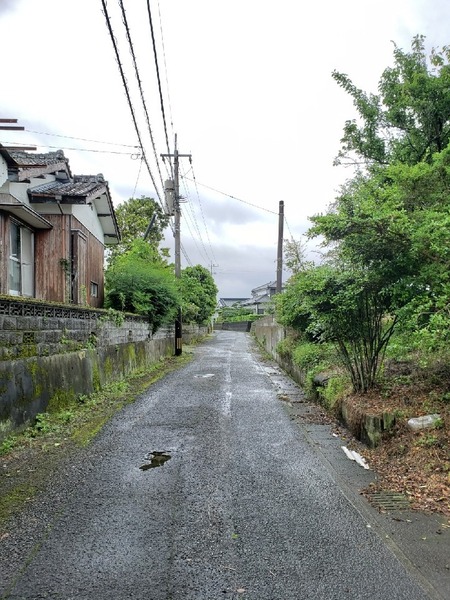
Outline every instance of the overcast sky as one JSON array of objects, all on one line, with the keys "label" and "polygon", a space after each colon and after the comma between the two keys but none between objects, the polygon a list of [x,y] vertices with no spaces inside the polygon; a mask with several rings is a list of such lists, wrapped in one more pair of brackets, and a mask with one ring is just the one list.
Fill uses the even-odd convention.
[{"label": "overcast sky", "polygon": [[[333,69],[347,73],[359,88],[375,93],[382,70],[393,63],[393,42],[408,51],[414,34],[424,34],[428,47],[449,44],[450,1],[446,0],[321,0],[312,3],[289,0],[150,0],[171,153],[176,132],[180,153],[192,154],[192,166],[187,159],[181,159],[182,224],[182,267],[199,263],[212,270],[221,297],[249,297],[253,288],[275,279],[279,200],[285,201],[285,237],[300,239],[309,226],[308,216],[325,211],[349,173],[345,168],[331,165],[339,150],[344,121],[356,116],[351,100],[330,77]],[[133,196],[157,196],[150,176],[134,148],[138,141],[100,0],[0,0],[0,39],[2,43],[0,117],[17,118],[27,131],[15,133],[1,132],[0,142],[35,144],[41,153],[63,147],[74,174],[103,174],[109,183],[115,206]],[[146,0],[123,0],[157,154],[167,153]],[[107,8],[149,164],[161,197],[162,187],[117,0],[108,0]],[[173,248],[173,235],[168,229],[166,245]],[[310,246],[311,257],[318,257],[314,247]],[[168,178],[164,167],[160,164],[163,179]]]}]

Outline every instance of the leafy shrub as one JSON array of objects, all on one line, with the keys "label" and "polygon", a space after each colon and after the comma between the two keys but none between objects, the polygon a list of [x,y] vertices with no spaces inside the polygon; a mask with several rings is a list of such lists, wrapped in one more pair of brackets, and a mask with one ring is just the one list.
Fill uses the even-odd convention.
[{"label": "leafy shrub", "polygon": [[204,325],[208,323],[216,309],[216,298],[218,290],[211,274],[206,268],[200,265],[196,265],[182,270],[181,275],[180,286],[182,299],[183,319],[186,322],[196,323],[200,325]]},{"label": "leafy shrub", "polygon": [[318,389],[318,392],[327,408],[330,409],[334,407],[338,401],[342,399],[345,395],[351,391],[351,383],[347,374],[342,374],[340,375],[335,375],[330,377],[326,385],[322,388]]},{"label": "leafy shrub", "polygon": [[112,266],[106,271],[106,283],[107,287],[105,303],[106,307],[147,316],[154,332],[163,324],[174,318],[180,301],[175,278],[168,268],[153,265],[140,257],[134,256],[131,252],[121,257],[117,258]]},{"label": "leafy shrub", "polygon": [[307,371],[322,365],[325,367],[325,362],[328,366],[332,352],[332,348],[327,344],[320,344],[308,342],[302,342],[296,346],[293,352],[293,359],[294,363],[304,370]]},{"label": "leafy shrub", "polygon": [[293,352],[295,348],[295,343],[294,339],[290,337],[286,337],[286,338],[280,341],[276,346],[276,351],[279,356],[283,358],[288,359],[292,357]]}]

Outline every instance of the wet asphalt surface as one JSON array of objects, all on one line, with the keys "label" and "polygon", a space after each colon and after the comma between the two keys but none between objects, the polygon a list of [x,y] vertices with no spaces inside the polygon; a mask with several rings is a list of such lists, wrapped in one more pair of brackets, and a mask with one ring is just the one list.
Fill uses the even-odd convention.
[{"label": "wet asphalt surface", "polygon": [[[11,567],[0,590],[3,598],[19,599],[110,600],[212,600],[219,599],[286,600],[381,600],[422,600],[430,597],[381,538],[324,463],[307,432],[293,422],[265,365],[252,349],[254,341],[246,333],[216,332],[207,342],[194,349],[194,361],[153,385],[137,402],[118,413],[76,463],[68,466],[55,480],[46,500],[41,500],[40,527],[31,528],[27,540],[25,523],[17,525],[22,537],[23,551],[11,552]],[[359,468],[347,461],[343,470]]]}]

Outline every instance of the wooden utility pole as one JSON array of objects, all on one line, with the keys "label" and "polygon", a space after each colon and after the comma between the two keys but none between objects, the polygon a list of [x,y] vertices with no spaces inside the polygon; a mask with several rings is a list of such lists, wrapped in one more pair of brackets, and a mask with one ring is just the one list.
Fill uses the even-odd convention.
[{"label": "wooden utility pole", "polygon": [[[179,188],[179,157],[189,157],[191,160],[191,154],[179,154],[177,146],[177,135],[175,133],[174,154],[161,154],[162,158],[169,157],[174,159],[174,228],[175,250],[175,276],[181,279],[181,214]],[[175,356],[182,355],[182,311],[180,305],[175,322]]]},{"label": "wooden utility pole", "polygon": [[276,293],[280,293],[282,290],[282,279],[283,257],[283,239],[284,217],[284,201],[279,201],[279,213],[278,236],[277,263],[276,291]]}]

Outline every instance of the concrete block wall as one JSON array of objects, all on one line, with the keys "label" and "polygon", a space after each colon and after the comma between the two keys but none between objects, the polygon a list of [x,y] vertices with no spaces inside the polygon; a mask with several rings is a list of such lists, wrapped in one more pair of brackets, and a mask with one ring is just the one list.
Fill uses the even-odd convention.
[{"label": "concrete block wall", "polygon": [[97,346],[143,341],[152,337],[148,321],[145,317],[127,315],[124,322],[119,327],[111,311],[88,309],[70,306],[15,299],[3,296],[0,300],[0,361],[9,360],[32,356],[45,356],[77,350],[87,346]]},{"label": "concrete block wall", "polygon": [[[381,442],[383,433],[388,431],[395,425],[395,415],[388,413],[372,414],[358,408],[348,398],[344,398],[339,402],[337,416],[355,437],[370,447],[375,447]],[[274,358],[284,371],[288,373],[301,387],[305,384],[305,374],[290,358],[279,356],[276,350],[277,344],[288,336],[289,330],[276,323],[273,316],[267,316],[253,323],[251,331],[260,345],[264,348],[266,352]],[[312,401],[321,401],[318,392],[314,397],[309,396]],[[316,377],[318,386],[320,383],[320,377]]]},{"label": "concrete block wall", "polygon": [[[173,355],[175,342],[173,327],[163,328],[152,334],[148,321],[143,317],[127,315],[123,322],[115,321],[111,312],[1,298],[0,303],[0,440],[13,430],[32,420],[37,414],[46,410],[56,398],[72,399],[81,394],[88,394],[108,383],[125,377],[134,371],[150,365],[165,356]],[[183,329],[183,342],[188,343],[205,335],[208,328],[185,325]]]},{"label": "concrete block wall", "polygon": [[267,353],[274,357],[280,363],[280,358],[276,350],[277,344],[286,338],[286,329],[278,324],[275,320],[274,316],[270,315],[262,318],[252,323],[251,331],[255,336],[258,341],[263,347]]}]

